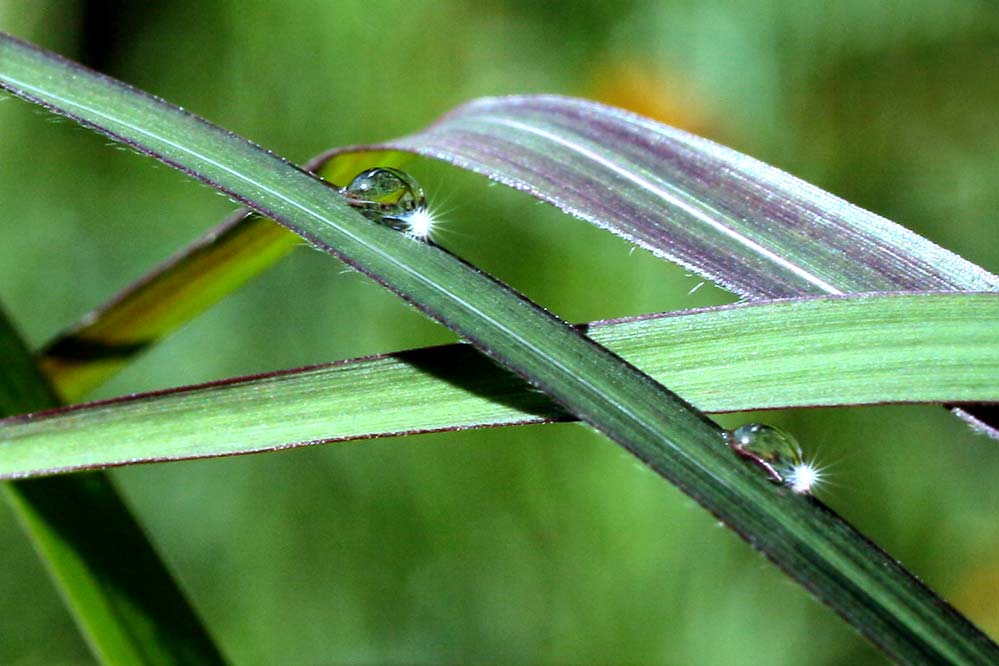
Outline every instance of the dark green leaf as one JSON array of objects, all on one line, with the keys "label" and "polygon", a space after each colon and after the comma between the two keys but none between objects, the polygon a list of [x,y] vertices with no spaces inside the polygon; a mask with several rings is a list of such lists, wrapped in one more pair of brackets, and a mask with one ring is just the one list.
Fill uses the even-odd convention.
[{"label": "dark green leaf", "polygon": [[117,139],[231,195],[295,231],[321,249],[342,258],[443,323],[503,365],[529,380],[565,409],[619,443],[712,512],[847,619],[856,628],[898,660],[906,662],[992,663],[999,659],[999,648],[901,567],[818,502],[777,485],[733,454],[718,426],[654,380],[499,283],[443,251],[360,217],[328,185],[244,140],[168,104],[12,38],[0,36],[0,86]]}]

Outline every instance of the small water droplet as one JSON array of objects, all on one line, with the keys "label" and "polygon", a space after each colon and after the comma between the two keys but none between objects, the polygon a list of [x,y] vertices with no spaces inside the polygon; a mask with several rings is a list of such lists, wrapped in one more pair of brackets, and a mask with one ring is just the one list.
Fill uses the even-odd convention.
[{"label": "small water droplet", "polygon": [[376,167],[361,172],[341,191],[351,205],[369,219],[400,231],[411,231],[413,218],[420,220],[428,216],[425,196],[422,188],[410,175],[398,169],[389,167]]},{"label": "small water droplet", "polygon": [[801,446],[793,436],[776,427],[758,423],[753,423],[725,432],[729,446],[739,455],[766,471],[773,481],[791,487],[796,493],[803,494],[809,493],[819,479],[819,471],[812,465],[805,462]]}]

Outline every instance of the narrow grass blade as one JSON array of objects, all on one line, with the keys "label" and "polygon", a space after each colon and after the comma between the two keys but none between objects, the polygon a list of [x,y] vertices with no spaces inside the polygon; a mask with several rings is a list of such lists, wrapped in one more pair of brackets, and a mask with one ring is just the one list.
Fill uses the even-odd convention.
[{"label": "narrow grass blade", "polygon": [[212,305],[301,244],[301,239],[269,220],[239,212],[185,251],[118,295],[44,348],[39,356],[39,365],[63,400],[73,403],[124,367],[138,354]]},{"label": "narrow grass blade", "polygon": [[[173,579],[104,474],[92,473],[2,484],[4,493],[49,571],[96,657],[104,664],[180,665],[225,663]],[[9,414],[55,406],[56,402],[32,358],[6,318],[0,312],[0,359],[4,360],[0,378],[0,413]]]},{"label": "narrow grass blade", "polygon": [[819,503],[775,485],[732,453],[719,427],[654,380],[511,290],[439,248],[416,241],[356,214],[329,185],[242,139],[166,103],[10,37],[0,36],[0,85],[19,96],[49,108],[154,157],[242,201],[371,276],[546,393],[557,404],[620,444],[709,510],[802,583],[894,658],[907,663],[948,662],[986,665],[999,659],[999,647],[892,560]]},{"label": "narrow grass blade", "polygon": [[[0,478],[16,478],[136,463],[243,454],[325,442],[435,431],[568,420],[572,417],[514,376],[501,370],[468,346],[459,344],[364,358],[301,369],[122,398],[0,421]],[[894,402],[966,402],[999,401],[999,336],[999,294],[900,294],[811,298],[757,303],[596,323],[585,327],[589,336],[662,382],[666,381],[698,408],[707,412]]]}]

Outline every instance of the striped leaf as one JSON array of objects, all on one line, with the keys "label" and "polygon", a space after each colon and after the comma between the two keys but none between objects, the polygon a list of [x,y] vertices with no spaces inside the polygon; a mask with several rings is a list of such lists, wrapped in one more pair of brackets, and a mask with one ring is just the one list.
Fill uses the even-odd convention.
[{"label": "striped leaf", "polygon": [[[437,431],[570,420],[571,415],[466,345],[447,345],[116,399],[0,421],[0,478],[14,478],[138,463],[244,454],[333,441]],[[819,297],[747,304],[589,324],[587,335],[661,381],[666,381],[695,406],[707,412],[894,402],[952,402],[999,401],[999,336],[999,294],[966,293]]]}]

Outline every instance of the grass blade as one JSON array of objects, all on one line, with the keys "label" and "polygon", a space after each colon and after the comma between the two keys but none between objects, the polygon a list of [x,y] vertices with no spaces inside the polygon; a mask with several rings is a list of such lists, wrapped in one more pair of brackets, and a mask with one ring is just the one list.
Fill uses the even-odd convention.
[{"label": "grass blade", "polygon": [[479,99],[458,107],[421,133],[367,148],[410,152],[447,161],[522,190],[681,265],[746,298],[751,299],[881,291],[999,291],[999,278],[903,227],[849,203],[777,169],[721,145],[631,113],[589,101],[550,95],[532,95]]},{"label": "grass blade", "polygon": [[10,37],[0,37],[0,84],[17,95],[61,113],[156,158],[240,200],[297,232],[316,246],[347,261],[455,331],[504,366],[527,379],[576,416],[619,443],[712,512],[845,617],[852,625],[898,660],[909,663],[940,661],[985,664],[999,660],[999,648],[892,560],[819,503],[776,486],[731,453],[718,426],[649,377],[504,286],[447,253],[370,222],[351,210],[329,186],[248,142],[165,103]]},{"label": "grass blade", "polygon": [[[324,442],[413,433],[566,420],[572,417],[465,345],[448,345],[117,399],[0,421],[0,478],[14,478],[136,463],[242,454]],[[666,381],[701,410],[712,412],[775,408],[914,401],[931,402],[999,401],[999,339],[990,334],[999,326],[999,294],[898,294],[815,298],[747,304],[597,323],[585,327],[589,336],[661,381]]]},{"label": "grass blade", "polygon": [[[970,290],[999,290],[997,277],[893,223],[839,199],[785,173],[717,144],[619,110],[586,101],[554,96],[521,96],[476,100],[455,110],[424,131],[398,140],[357,148],[337,149],[313,160],[308,166],[333,182],[343,182],[362,168],[378,163],[399,164],[405,152],[443,160],[520,189],[646,248],[751,299],[826,293],[855,293],[877,291]],[[255,218],[242,228],[228,223],[126,292],[118,301],[88,316],[84,323],[45,348],[42,365],[62,394],[75,400],[119,367],[133,353],[173,329],[279,257],[297,242],[277,226]],[[994,411],[957,412],[988,434],[999,438]],[[135,318],[134,303],[148,304],[155,294],[151,325],[132,330],[132,321],[145,321],[148,311]],[[170,314],[170,287],[182,289],[176,314]],[[201,272],[206,259],[223,269],[220,277]],[[241,249],[251,247],[255,253],[250,261]],[[235,281],[225,278],[226,269],[239,276]],[[196,283],[208,296],[199,298]]]},{"label": "grass blade", "polygon": [[[98,473],[3,483],[4,494],[33,542],[96,657],[104,664],[134,664],[165,665],[225,663],[217,649],[107,477]],[[0,377],[0,413],[8,414],[55,406],[56,402],[32,358],[5,316],[0,312],[0,357],[5,365]]]}]

